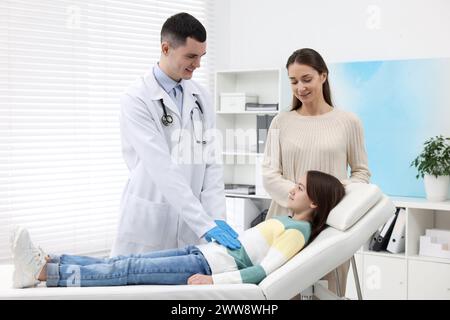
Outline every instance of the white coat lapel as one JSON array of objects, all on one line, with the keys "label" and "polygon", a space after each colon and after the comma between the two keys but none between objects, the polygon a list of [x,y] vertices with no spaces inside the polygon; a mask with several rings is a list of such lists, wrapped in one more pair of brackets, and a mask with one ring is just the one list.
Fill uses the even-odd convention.
[{"label": "white coat lapel", "polygon": [[183,119],[183,123],[182,128],[188,129],[191,127],[189,127],[191,120],[191,111],[197,106],[196,102],[199,98],[197,97],[200,93],[196,87],[189,81],[183,81],[183,87],[184,91],[183,98],[183,107],[182,111]]},{"label": "white coat lapel", "polygon": [[170,96],[163,90],[163,98],[162,98],[167,110],[168,115],[170,113],[171,113],[173,117],[178,117],[178,120],[181,120],[182,117],[181,116],[178,108],[175,104]]},{"label": "white coat lapel", "polygon": [[162,99],[166,107],[168,113],[174,114],[181,120],[181,116],[178,108],[175,104],[172,99],[159,84],[156,80],[152,71],[149,71],[145,76],[145,82],[148,89],[149,94],[150,98],[154,101],[158,100],[157,104],[160,104],[159,100]]}]

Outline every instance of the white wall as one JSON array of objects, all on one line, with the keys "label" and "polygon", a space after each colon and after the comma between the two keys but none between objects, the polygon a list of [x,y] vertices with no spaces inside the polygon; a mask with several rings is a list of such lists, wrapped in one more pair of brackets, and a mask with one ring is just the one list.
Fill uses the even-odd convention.
[{"label": "white wall", "polygon": [[335,62],[372,60],[450,57],[450,0],[308,0],[217,0],[215,5],[216,21],[216,53],[215,60],[217,69],[238,68],[260,68],[283,67],[289,55],[298,48],[311,47],[320,52],[328,63]]},{"label": "white wall", "polygon": [[[214,18],[214,61],[214,65],[217,70],[228,69],[230,58],[231,52],[230,47],[231,35],[229,31],[230,27],[230,13],[231,5],[230,0],[213,0]],[[208,43],[209,46],[209,40]]]}]

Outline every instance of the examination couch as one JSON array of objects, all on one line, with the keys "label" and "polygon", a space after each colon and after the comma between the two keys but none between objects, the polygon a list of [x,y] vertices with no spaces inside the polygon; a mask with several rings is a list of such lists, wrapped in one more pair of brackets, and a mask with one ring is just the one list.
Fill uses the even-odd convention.
[{"label": "examination couch", "polygon": [[354,183],[346,186],[346,194],[344,198],[331,212],[327,221],[327,228],[310,244],[280,268],[275,271],[258,284],[198,285],[141,285],[137,286],[47,288],[41,285],[35,288],[23,289],[15,289],[11,288],[12,265],[0,265],[0,299],[166,299],[175,300],[182,299],[195,300],[210,299],[257,300],[290,299],[311,287],[325,275],[353,257],[353,256],[381,225],[386,222],[395,210],[394,204],[376,185],[370,184]]}]

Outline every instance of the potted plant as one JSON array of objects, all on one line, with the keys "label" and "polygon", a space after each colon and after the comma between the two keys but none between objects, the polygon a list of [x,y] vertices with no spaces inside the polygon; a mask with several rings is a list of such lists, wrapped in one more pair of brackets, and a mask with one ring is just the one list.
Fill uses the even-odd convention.
[{"label": "potted plant", "polygon": [[424,143],[424,148],[421,154],[418,155],[416,159],[412,161],[411,166],[417,167],[418,173],[415,178],[423,177],[424,179],[425,189],[428,200],[435,201],[442,201],[447,199],[450,180],[450,138],[440,135],[431,138]]}]

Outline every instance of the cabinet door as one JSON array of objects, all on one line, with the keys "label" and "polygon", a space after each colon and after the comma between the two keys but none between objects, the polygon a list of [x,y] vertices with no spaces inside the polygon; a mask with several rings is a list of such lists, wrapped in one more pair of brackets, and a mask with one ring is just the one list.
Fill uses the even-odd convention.
[{"label": "cabinet door", "polygon": [[409,260],[408,277],[408,299],[450,299],[450,264],[432,262],[415,260]]},{"label": "cabinet door", "polygon": [[407,278],[406,259],[364,254],[364,261],[363,299],[370,300],[406,300],[407,296],[407,289],[406,282]]}]

